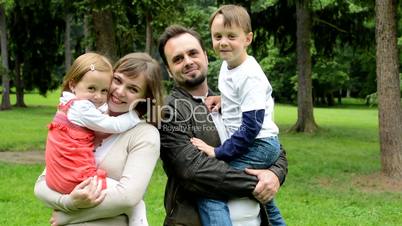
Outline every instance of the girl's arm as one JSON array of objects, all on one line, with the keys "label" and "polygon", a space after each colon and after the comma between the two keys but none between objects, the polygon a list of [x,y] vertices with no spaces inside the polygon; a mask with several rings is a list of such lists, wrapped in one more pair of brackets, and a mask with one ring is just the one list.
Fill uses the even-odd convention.
[{"label": "girl's arm", "polygon": [[138,124],[141,121],[135,111],[131,111],[121,115],[115,117],[104,114],[93,105],[94,104],[87,100],[75,100],[67,112],[67,116],[70,121],[75,124],[96,131],[106,133],[121,133],[126,131]]}]

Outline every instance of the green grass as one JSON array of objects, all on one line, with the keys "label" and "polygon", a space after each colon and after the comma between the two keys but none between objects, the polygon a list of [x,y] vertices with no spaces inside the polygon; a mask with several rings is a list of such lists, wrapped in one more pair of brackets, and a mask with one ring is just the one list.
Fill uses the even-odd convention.
[{"label": "green grass", "polygon": [[[47,132],[47,125],[52,119],[55,113],[57,107],[60,91],[59,90],[49,93],[46,98],[35,93],[31,93],[25,94],[25,103],[29,106],[26,108],[13,108],[12,110],[0,111],[0,137],[2,138],[0,142],[0,151],[11,151],[40,150],[44,150],[44,146]],[[11,103],[15,103],[15,95],[11,95]]]},{"label": "green grass", "polygon": [[[276,201],[288,225],[304,226],[317,225],[370,225],[402,225],[402,192],[390,192],[375,188],[364,190],[354,182],[357,177],[373,174],[380,171],[380,155],[378,137],[378,113],[376,108],[371,108],[350,104],[345,107],[327,108],[316,108],[314,112],[316,121],[321,128],[316,134],[310,135],[290,133],[285,132],[296,122],[297,112],[297,107],[277,104],[276,108],[275,119],[281,130],[280,139],[286,150],[289,162],[289,173],[285,183],[276,197]],[[44,165],[21,165],[0,163],[0,175],[2,182],[0,190],[0,225],[47,225],[51,211],[33,197],[33,186],[36,178],[43,169]],[[24,110],[18,109],[10,111],[0,112],[0,132],[1,136],[0,145],[2,150],[7,149],[11,150],[30,149],[41,150],[46,136],[46,123],[52,119],[57,100],[38,99],[32,95],[32,100],[38,101],[34,104],[42,107],[30,107]],[[148,213],[148,219],[151,226],[162,225],[164,215],[163,202],[164,189],[166,178],[159,162],[145,197]],[[26,104],[31,105],[27,98]],[[5,130],[6,126],[11,129]]]}]

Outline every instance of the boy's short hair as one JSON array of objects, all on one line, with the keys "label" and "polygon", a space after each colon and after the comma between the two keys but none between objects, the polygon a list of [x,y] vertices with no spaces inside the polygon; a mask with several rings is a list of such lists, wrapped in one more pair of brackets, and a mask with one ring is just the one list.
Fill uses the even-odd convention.
[{"label": "boy's short hair", "polygon": [[229,26],[235,25],[241,27],[245,33],[247,33],[252,32],[251,21],[250,17],[246,9],[242,6],[229,4],[230,5],[223,5],[214,12],[211,16],[209,22],[209,28],[211,28],[212,23],[216,16],[220,14],[223,15],[224,19],[224,26],[227,27],[225,26],[231,27]]}]

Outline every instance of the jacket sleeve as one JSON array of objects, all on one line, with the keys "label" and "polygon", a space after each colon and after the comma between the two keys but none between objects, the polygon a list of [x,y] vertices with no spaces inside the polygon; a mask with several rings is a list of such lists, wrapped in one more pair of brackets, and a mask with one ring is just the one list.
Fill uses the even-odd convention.
[{"label": "jacket sleeve", "polygon": [[232,198],[237,197],[250,196],[257,182],[257,178],[242,171],[236,170],[232,168],[226,163],[215,158],[210,158],[191,144],[190,139],[193,135],[191,126],[183,119],[187,118],[176,111],[176,114],[173,116],[166,112],[165,117],[173,119],[168,122],[162,123],[160,130],[161,138],[161,158],[164,164],[164,168],[168,176],[173,177],[178,180],[185,189],[201,196],[212,198]]},{"label": "jacket sleeve", "polygon": [[270,170],[277,176],[281,185],[285,182],[285,179],[288,172],[288,163],[286,155],[286,151],[284,150],[282,144],[281,146],[281,151],[280,155],[278,159],[269,169]]}]

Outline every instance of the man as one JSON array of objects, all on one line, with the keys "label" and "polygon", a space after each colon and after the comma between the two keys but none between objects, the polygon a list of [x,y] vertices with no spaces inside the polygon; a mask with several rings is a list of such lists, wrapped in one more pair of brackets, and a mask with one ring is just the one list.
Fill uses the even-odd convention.
[{"label": "man", "polygon": [[[249,169],[245,172],[233,169],[227,164],[214,158],[210,158],[191,144],[190,138],[196,137],[205,141],[212,146],[219,146],[220,142],[218,134],[212,120],[208,115],[207,106],[203,103],[206,97],[213,94],[208,88],[206,77],[207,73],[208,61],[205,49],[198,33],[194,31],[177,25],[173,25],[167,28],[160,38],[159,43],[159,52],[168,70],[170,77],[174,79],[176,85],[167,99],[163,111],[164,117],[160,126],[161,144],[161,157],[165,171],[168,177],[165,193],[165,207],[167,215],[165,219],[164,225],[201,226],[196,205],[196,197],[204,197],[216,199],[229,199],[241,197],[253,197],[264,204],[273,197],[279,188],[280,184],[284,182],[287,171],[287,161],[284,151],[273,166],[267,170],[255,170]],[[262,225],[268,225],[268,221],[264,210],[261,215]]]}]

